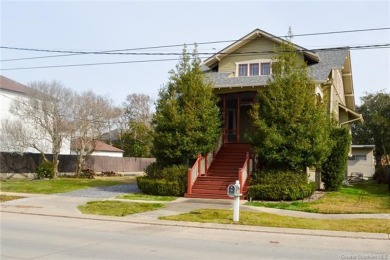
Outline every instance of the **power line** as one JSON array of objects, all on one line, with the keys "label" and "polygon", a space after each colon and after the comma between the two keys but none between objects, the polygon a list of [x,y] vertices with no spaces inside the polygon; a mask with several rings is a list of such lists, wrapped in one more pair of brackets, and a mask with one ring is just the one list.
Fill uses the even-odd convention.
[{"label": "power line", "polygon": [[181,60],[178,58],[170,58],[168,59],[163,59],[145,60],[125,61],[107,62],[91,63],[75,64],[55,65],[42,66],[30,67],[10,68],[6,69],[2,68],[2,70],[18,70],[35,69],[52,68],[71,67],[89,66],[106,65],[121,64],[140,63],[152,62],[169,61],[174,61]]},{"label": "power line", "polygon": [[[201,45],[222,43],[235,42],[240,40],[225,40],[221,41],[212,41],[204,42],[189,44],[182,44],[166,45],[146,47],[133,48],[104,51],[81,51],[59,50],[41,49],[27,48],[4,46],[0,46],[0,48],[5,49],[13,50],[30,51],[39,52],[62,53],[67,53],[63,55],[54,55],[35,57],[22,58],[12,59],[0,60],[1,62],[22,60],[29,59],[33,59],[48,58],[68,56],[79,55],[94,54],[94,55],[98,54],[123,55],[178,55],[174,54],[159,53],[155,54],[149,53],[127,53],[127,51],[132,51],[154,49],[178,47],[185,45],[189,46],[194,45]],[[348,33],[365,32],[385,30],[389,30],[390,27],[384,27],[380,28],[376,28],[360,29],[352,30],[334,31],[311,33],[292,35],[295,37],[313,36],[322,35],[337,34]],[[273,36],[269,38],[285,38],[290,36]],[[240,41],[245,41],[244,39]]]},{"label": "power line", "polygon": [[[71,64],[57,65],[36,66],[30,67],[4,68],[1,70],[17,70],[38,69],[51,68],[74,67],[106,65],[122,64],[141,63],[155,62],[170,61],[177,61],[181,58],[166,58],[164,59],[137,60],[129,61],[102,62],[92,63]],[[384,43],[386,44],[365,45],[349,47],[343,47],[323,48],[315,49],[307,50],[309,49],[303,50],[298,50],[295,52],[313,51],[311,52],[322,51],[331,51],[349,49],[353,50],[374,49],[390,48],[390,43]],[[245,52],[223,53],[224,52],[210,53],[200,53],[200,55],[205,54],[231,54],[237,56],[243,56],[257,54],[276,54],[280,52],[273,51]],[[169,55],[179,55],[182,53],[172,53]],[[198,57],[201,58],[208,58],[206,57]]]}]

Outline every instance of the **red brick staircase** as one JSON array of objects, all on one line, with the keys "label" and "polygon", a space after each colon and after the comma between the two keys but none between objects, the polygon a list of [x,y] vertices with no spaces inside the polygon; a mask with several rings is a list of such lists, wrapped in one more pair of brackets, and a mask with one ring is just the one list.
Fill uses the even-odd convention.
[{"label": "red brick staircase", "polygon": [[[191,198],[198,198],[221,199],[228,199],[227,192],[227,186],[230,184],[234,184],[238,177],[239,168],[243,167],[246,159],[246,156],[250,149],[250,144],[224,144],[219,151],[213,161],[205,176],[198,176],[193,185],[191,194],[186,193],[184,197]],[[243,194],[246,194],[248,187],[247,183],[244,184]]]}]

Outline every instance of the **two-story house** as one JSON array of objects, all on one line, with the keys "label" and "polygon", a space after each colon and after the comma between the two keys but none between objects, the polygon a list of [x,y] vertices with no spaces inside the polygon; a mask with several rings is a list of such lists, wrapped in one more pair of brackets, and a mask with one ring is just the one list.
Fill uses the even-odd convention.
[{"label": "two-story house", "polygon": [[[34,126],[31,121],[27,120],[23,120],[17,116],[13,114],[10,110],[12,103],[17,102],[28,102],[28,94],[29,88],[22,84],[1,75],[0,76],[0,132],[2,136],[0,140],[0,152],[19,153],[40,153],[35,148],[18,145],[16,140],[11,139],[6,136],[2,129],[3,125],[6,123],[5,120],[13,121],[18,120],[22,120],[22,123],[27,132],[36,136],[42,136],[42,138],[37,140],[37,145],[43,149],[45,153],[50,154],[52,151],[51,144],[46,141],[45,140],[44,134],[39,134]],[[69,140],[64,140],[61,150],[60,154],[70,154],[70,144]]]},{"label": "two-story house", "polygon": [[[275,60],[275,51],[280,44],[287,41],[258,29],[251,32],[210,57],[203,61],[205,73],[214,84],[214,92],[219,98],[219,105],[223,121],[223,132],[219,151],[216,156],[209,156],[199,159],[192,172],[189,172],[189,177],[187,197],[205,197],[226,198],[226,185],[238,180],[245,185],[250,165],[246,153],[251,149],[245,138],[245,134],[250,128],[251,122],[248,112],[255,100],[257,91],[262,88],[266,87],[268,81],[272,74],[272,64]],[[309,74],[316,84],[315,93],[318,99],[324,102],[328,102],[329,113],[334,114],[340,126],[349,127],[349,124],[355,121],[362,121],[362,116],[355,112],[355,103],[350,52],[348,48],[334,49],[327,49],[315,51],[309,50],[297,45],[293,45],[301,57],[308,65]]]}]

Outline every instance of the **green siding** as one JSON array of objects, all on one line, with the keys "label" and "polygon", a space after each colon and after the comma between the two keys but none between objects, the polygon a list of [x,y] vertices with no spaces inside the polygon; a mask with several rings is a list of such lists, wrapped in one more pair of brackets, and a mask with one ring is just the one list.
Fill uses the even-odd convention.
[{"label": "green siding", "polygon": [[[219,65],[219,72],[232,72],[236,70],[236,62],[250,61],[256,59],[271,59],[274,57],[274,53],[263,53],[265,54],[242,55],[230,54],[220,60]],[[236,52],[262,52],[273,51],[277,48],[275,42],[268,39],[262,38],[257,38],[248,43],[235,51]]]}]

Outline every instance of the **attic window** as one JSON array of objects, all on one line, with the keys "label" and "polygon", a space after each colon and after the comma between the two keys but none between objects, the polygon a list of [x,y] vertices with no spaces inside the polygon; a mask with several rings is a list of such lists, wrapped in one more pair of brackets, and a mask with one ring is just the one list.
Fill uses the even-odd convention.
[{"label": "attic window", "polygon": [[241,76],[247,76],[248,70],[248,64],[240,64],[238,69],[239,71],[238,75]]},{"label": "attic window", "polygon": [[261,60],[263,61],[249,62],[251,63],[244,62],[236,64],[237,75],[240,77],[249,76],[270,75],[271,73],[271,64],[270,60],[265,60],[267,61]]},{"label": "attic window", "polygon": [[261,75],[270,75],[270,63],[261,63]]}]

